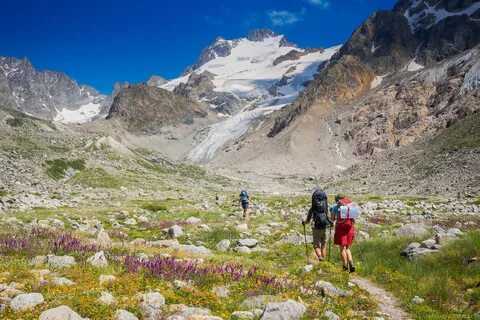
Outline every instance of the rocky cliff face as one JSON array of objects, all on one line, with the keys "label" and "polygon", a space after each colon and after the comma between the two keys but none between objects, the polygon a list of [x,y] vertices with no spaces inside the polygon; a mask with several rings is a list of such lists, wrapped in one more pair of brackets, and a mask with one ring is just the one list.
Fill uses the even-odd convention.
[{"label": "rocky cliff face", "polygon": [[205,117],[207,114],[204,108],[194,101],[188,98],[181,96],[160,88],[143,85],[130,85],[120,89],[114,99],[108,115],[106,119],[117,119],[124,123],[129,130],[138,133],[145,133],[150,134],[158,132],[162,126],[169,125],[174,125],[180,123],[192,123],[196,117]]},{"label": "rocky cliff face", "polygon": [[[480,1],[439,1],[402,0],[397,4],[393,10],[375,13],[355,31],[347,42],[332,59],[331,63],[323,70],[309,86],[298,100],[277,117],[269,135],[273,137],[280,132],[312,105],[316,103],[347,103],[364,95],[369,87],[368,82],[381,81],[375,77],[394,76],[397,72],[408,71],[416,71],[434,64],[473,47],[480,42],[480,21],[474,17],[480,14]],[[347,77],[334,69],[343,69],[349,73]]]},{"label": "rocky cliff face", "polygon": [[94,89],[90,87],[78,84],[63,73],[48,71],[37,71],[27,59],[19,59],[8,57],[0,57],[0,100],[3,104],[30,115],[49,120],[55,120],[63,122],[85,122],[90,120],[99,115],[106,100],[106,96],[100,94]]}]

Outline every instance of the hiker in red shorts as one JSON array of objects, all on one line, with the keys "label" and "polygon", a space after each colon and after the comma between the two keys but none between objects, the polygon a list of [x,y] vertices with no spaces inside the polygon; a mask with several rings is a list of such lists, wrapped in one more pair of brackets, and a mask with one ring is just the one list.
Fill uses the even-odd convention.
[{"label": "hiker in red shorts", "polygon": [[340,247],[341,258],[343,263],[343,270],[351,272],[355,272],[355,267],[353,261],[352,255],[350,249],[355,236],[355,228],[354,226],[355,220],[351,218],[342,218],[341,213],[341,207],[347,206],[353,202],[345,196],[337,195],[335,198],[336,203],[331,209],[332,217],[332,221],[335,221],[335,226],[334,243]]}]

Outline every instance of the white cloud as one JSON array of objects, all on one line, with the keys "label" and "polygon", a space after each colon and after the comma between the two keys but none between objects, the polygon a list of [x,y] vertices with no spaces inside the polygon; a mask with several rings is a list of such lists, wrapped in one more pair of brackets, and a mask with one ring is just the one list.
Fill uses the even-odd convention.
[{"label": "white cloud", "polygon": [[285,10],[272,10],[267,12],[272,24],[275,26],[281,26],[293,24],[301,20],[301,14],[303,13],[297,13]]},{"label": "white cloud", "polygon": [[330,1],[328,0],[306,0],[311,4],[317,6],[323,9],[325,9],[329,7],[330,5]]}]

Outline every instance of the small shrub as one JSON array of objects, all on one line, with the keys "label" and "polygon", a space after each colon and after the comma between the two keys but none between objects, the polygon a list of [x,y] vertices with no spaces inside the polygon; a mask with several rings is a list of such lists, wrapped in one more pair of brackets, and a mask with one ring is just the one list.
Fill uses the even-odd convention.
[{"label": "small shrub", "polygon": [[18,118],[10,118],[6,120],[6,124],[12,127],[21,127],[24,123],[24,121],[22,119]]},{"label": "small shrub", "polygon": [[47,175],[53,179],[58,180],[62,179],[65,175],[66,171],[70,168],[81,171],[85,169],[85,161],[82,159],[71,160],[61,159],[57,159],[53,160],[46,160],[47,168]]}]

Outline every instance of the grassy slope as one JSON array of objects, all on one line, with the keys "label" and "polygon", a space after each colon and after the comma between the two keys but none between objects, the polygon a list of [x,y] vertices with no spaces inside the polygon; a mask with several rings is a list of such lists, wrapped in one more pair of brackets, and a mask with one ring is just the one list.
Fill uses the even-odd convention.
[{"label": "grassy slope", "polygon": [[[469,264],[465,263],[468,258],[480,256],[480,232],[476,231],[468,234],[461,240],[451,243],[442,249],[440,253],[421,258],[413,262],[401,257],[399,253],[411,240],[407,239],[380,239],[364,242],[354,247],[354,254],[358,259],[361,274],[370,278],[383,285],[401,299],[409,311],[419,319],[470,319],[473,313],[480,311],[480,267],[479,262]],[[419,305],[412,304],[411,299],[416,295],[425,298],[427,303]]]}]

